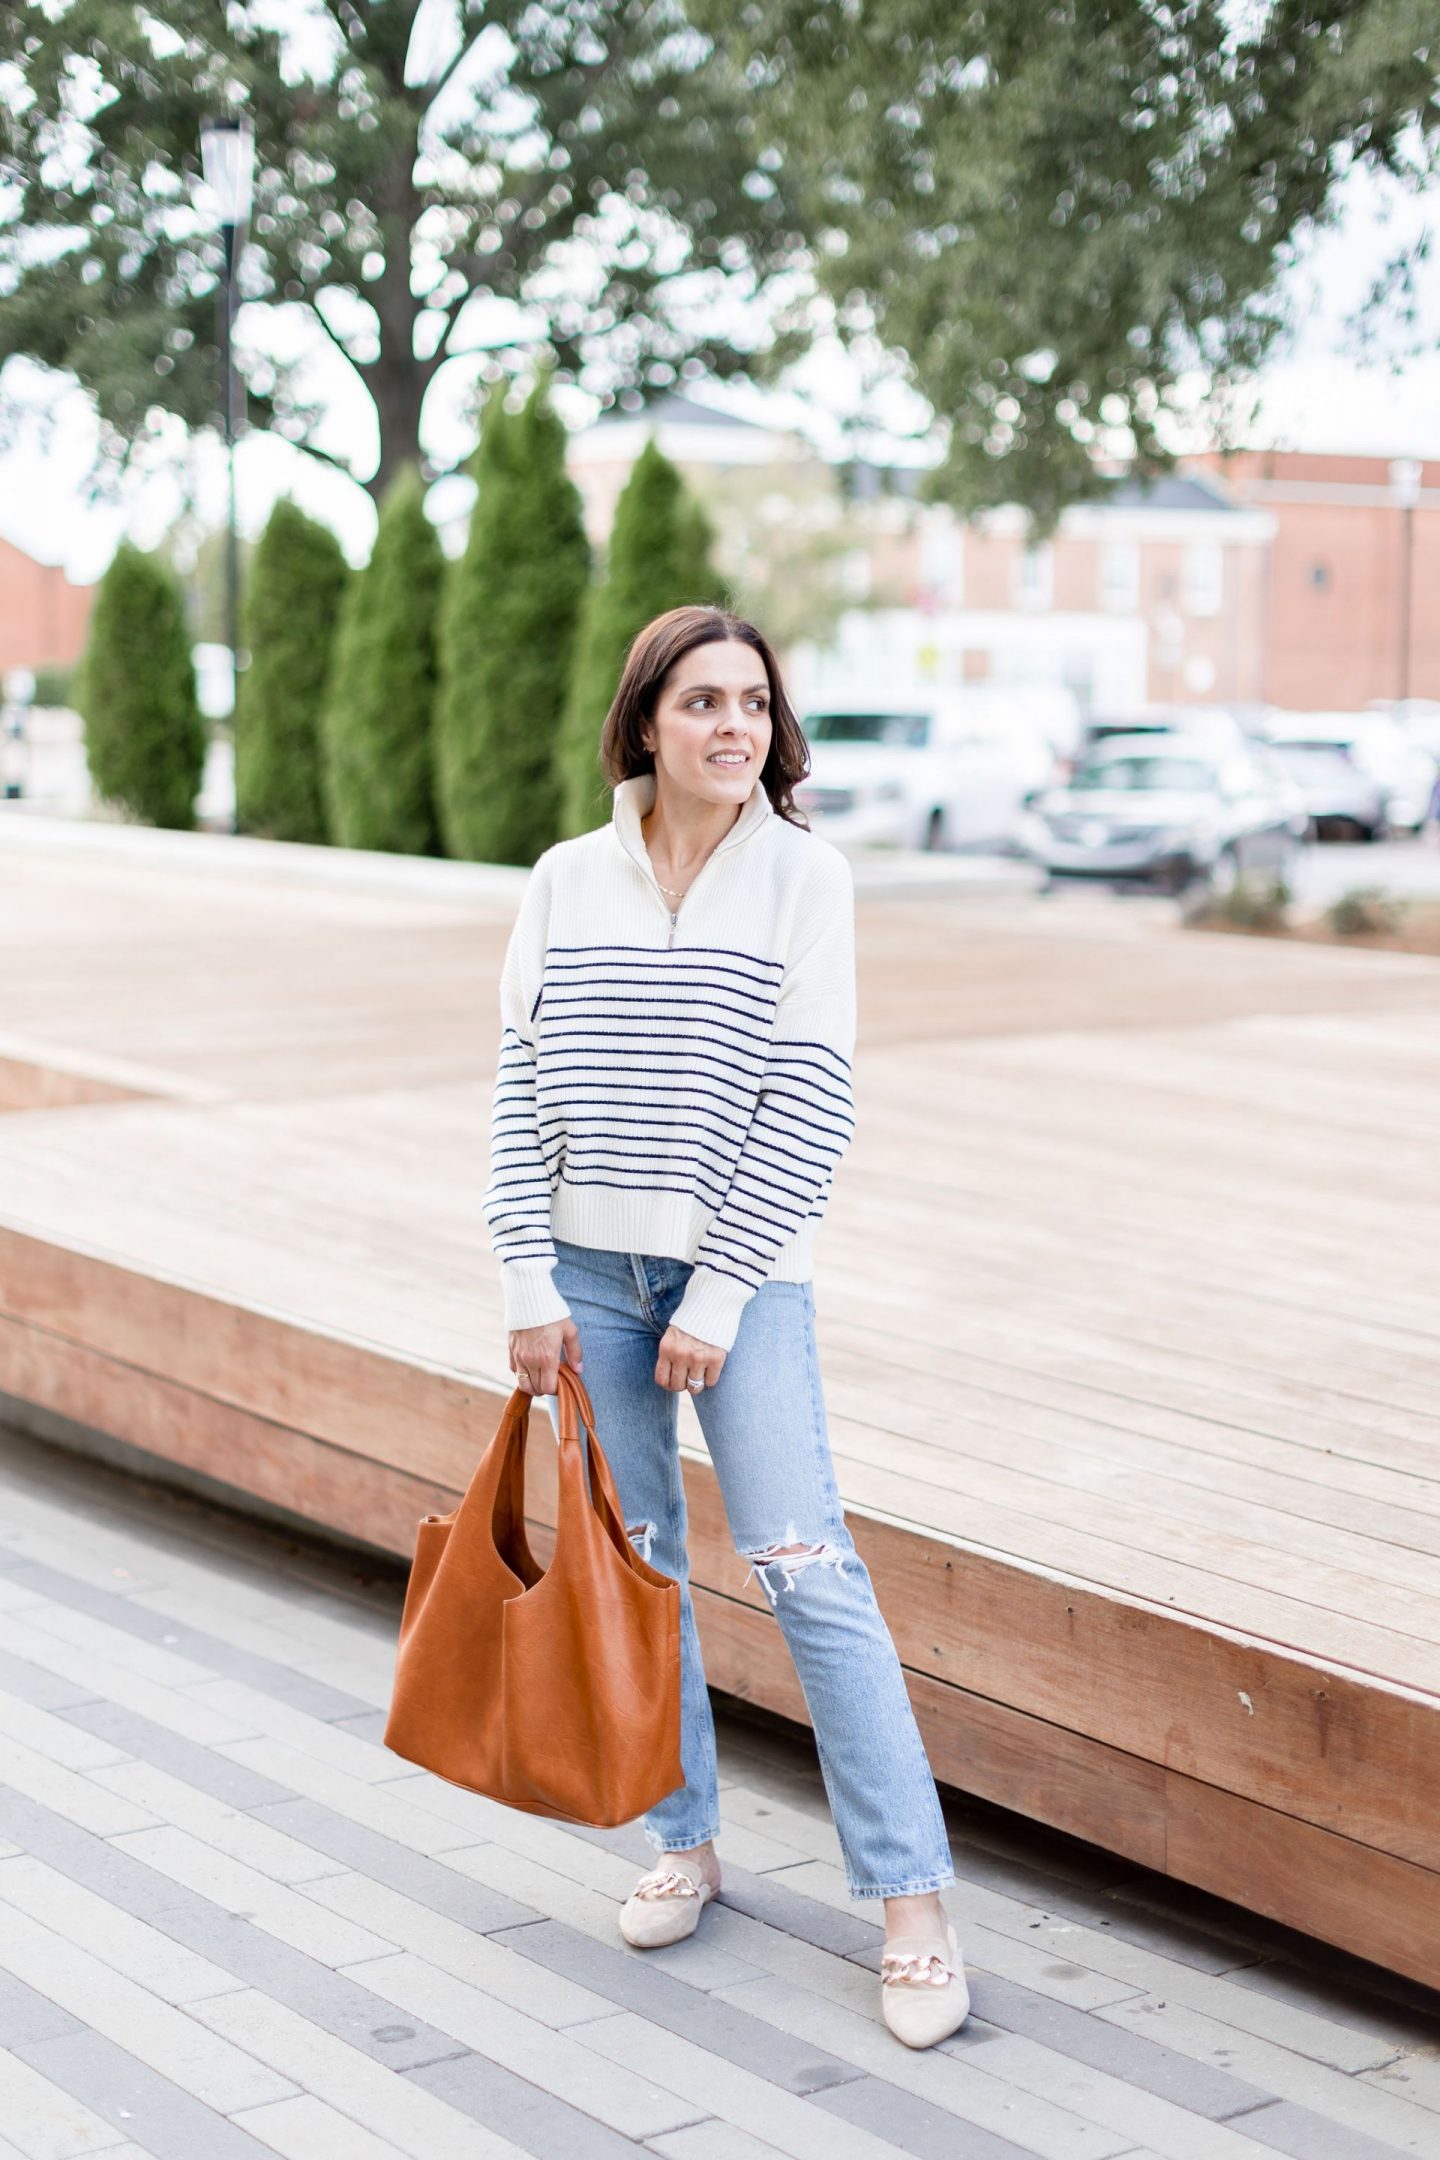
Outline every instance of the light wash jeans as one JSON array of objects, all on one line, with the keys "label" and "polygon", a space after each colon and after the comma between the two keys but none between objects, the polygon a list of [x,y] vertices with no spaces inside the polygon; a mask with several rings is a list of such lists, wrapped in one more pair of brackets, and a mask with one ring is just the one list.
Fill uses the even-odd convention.
[{"label": "light wash jeans", "polygon": [[[815,1339],[812,1284],[768,1281],[749,1301],[718,1381],[693,1397],[736,1547],[765,1590],[801,1679],[851,1892],[859,1898],[931,1893],[955,1880],[946,1827],[895,1649],[843,1517],[830,1455]],[[646,1838],[660,1851],[688,1851],[720,1834],[715,1736],[688,1580],[685,1504],[678,1447],[678,1396],[653,1380],[658,1345],[685,1290],[691,1262],[583,1247],[556,1239],[555,1285],[569,1306],[581,1338],[582,1371],[633,1540],[654,1565],[682,1584],[682,1760],[687,1780],[644,1817]],[[768,1557],[774,1547],[804,1546],[793,1558]]]}]

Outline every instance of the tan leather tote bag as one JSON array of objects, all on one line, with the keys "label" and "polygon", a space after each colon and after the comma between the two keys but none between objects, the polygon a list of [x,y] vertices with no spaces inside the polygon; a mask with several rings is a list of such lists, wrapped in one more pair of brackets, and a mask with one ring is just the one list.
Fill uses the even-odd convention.
[{"label": "tan leather tote bag", "polygon": [[450,1781],[527,1812],[599,1826],[630,1822],[684,1782],[680,1753],[680,1594],[678,1584],[645,1562],[630,1542],[587,1392],[572,1368],[559,1366],[558,1528],[551,1564],[543,1572],[531,1553],[524,1527],[524,1462],[533,1397],[517,1387],[457,1509],[422,1520],[400,1623],[397,1664],[384,1738],[387,1748]]}]

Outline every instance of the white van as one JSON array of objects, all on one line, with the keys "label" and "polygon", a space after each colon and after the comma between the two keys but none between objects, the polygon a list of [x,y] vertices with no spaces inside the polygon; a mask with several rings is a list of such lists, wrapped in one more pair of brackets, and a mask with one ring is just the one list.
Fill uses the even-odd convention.
[{"label": "white van", "polygon": [[801,716],[811,755],[811,774],[795,791],[795,801],[817,831],[836,842],[927,849],[1006,846],[1014,842],[1027,793],[1048,781],[1058,757],[1072,749],[1079,733],[1079,713],[1069,692],[1039,688],[990,689],[986,687],[945,697],[880,698],[818,704]]}]

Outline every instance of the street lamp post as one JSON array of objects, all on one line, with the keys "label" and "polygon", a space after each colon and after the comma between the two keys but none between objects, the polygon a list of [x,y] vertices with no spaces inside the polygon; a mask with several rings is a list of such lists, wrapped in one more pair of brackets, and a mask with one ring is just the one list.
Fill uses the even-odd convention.
[{"label": "street lamp post", "polygon": [[[216,203],[223,239],[223,273],[218,296],[219,343],[222,405],[228,474],[228,501],[225,559],[226,642],[231,656],[232,704],[231,709],[232,745],[238,686],[239,619],[239,582],[235,447],[239,424],[239,389],[232,350],[236,294],[235,273],[239,251],[251,209],[254,169],[254,134],[249,122],[233,116],[207,120],[200,129],[204,179]],[[231,828],[238,829],[238,795]]]},{"label": "street lamp post", "polygon": [[1400,573],[1398,603],[1397,701],[1404,702],[1410,695],[1411,628],[1413,574],[1414,514],[1419,499],[1423,470],[1421,463],[1413,459],[1395,459],[1390,462],[1389,474],[1396,501],[1402,513]]}]

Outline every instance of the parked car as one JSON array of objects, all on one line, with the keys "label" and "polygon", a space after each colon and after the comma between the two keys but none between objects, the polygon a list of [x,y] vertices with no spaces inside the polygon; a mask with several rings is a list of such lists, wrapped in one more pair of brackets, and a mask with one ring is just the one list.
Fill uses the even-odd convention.
[{"label": "parked car", "polygon": [[[1424,822],[1436,779],[1437,758],[1391,714],[1373,711],[1309,713],[1272,711],[1265,730],[1266,738],[1306,791],[1317,832],[1347,828],[1368,841],[1384,837],[1387,830],[1419,831]],[[1378,789],[1378,816],[1373,807]]]},{"label": "parked car", "polygon": [[1410,698],[1403,700],[1373,700],[1367,710],[1387,715],[1403,728],[1409,739],[1420,744],[1440,760],[1440,700],[1421,698]]},{"label": "parked car", "polygon": [[1054,880],[1085,878],[1121,885],[1143,885],[1180,893],[1200,883],[1217,893],[1230,889],[1241,875],[1285,876],[1291,872],[1308,827],[1304,808],[1287,782],[1244,748],[1220,748],[1186,736],[1153,731],[1104,737],[1083,754],[1066,783],[1036,792],[1020,827],[1024,852]]},{"label": "parked car", "polygon": [[1302,795],[1316,838],[1352,837],[1371,843],[1387,836],[1385,791],[1378,780],[1361,769],[1343,745],[1300,741],[1272,743],[1269,748]]},{"label": "parked car", "polygon": [[1239,750],[1248,738],[1239,720],[1226,708],[1198,706],[1160,706],[1129,717],[1094,717],[1085,723],[1081,739],[1082,750],[1115,736],[1144,735],[1179,735],[1211,745],[1216,750]]},{"label": "parked car", "polygon": [[802,723],[811,751],[811,774],[795,790],[795,803],[836,844],[882,844],[924,849],[1005,845],[1012,835],[1025,797],[1053,768],[1056,746],[1050,731],[1029,712],[1021,696],[1009,702],[999,696],[920,699],[893,704],[878,700],[829,705],[806,713]]}]

